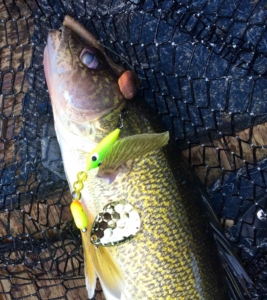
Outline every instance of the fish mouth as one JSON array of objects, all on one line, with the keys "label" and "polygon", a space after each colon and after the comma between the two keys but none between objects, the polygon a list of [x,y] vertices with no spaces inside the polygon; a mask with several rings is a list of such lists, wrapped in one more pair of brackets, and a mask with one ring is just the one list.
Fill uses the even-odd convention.
[{"label": "fish mouth", "polygon": [[50,29],[48,33],[47,44],[48,47],[53,49],[54,51],[58,51],[61,39],[61,31],[54,29]]},{"label": "fish mouth", "polygon": [[61,34],[60,31],[54,29],[49,31],[47,41],[46,46],[44,50],[44,55],[43,62],[46,81],[48,87],[49,93],[51,90],[51,80],[52,76],[51,63],[50,64],[51,58],[53,61],[53,57],[58,50],[59,48],[61,38]]}]

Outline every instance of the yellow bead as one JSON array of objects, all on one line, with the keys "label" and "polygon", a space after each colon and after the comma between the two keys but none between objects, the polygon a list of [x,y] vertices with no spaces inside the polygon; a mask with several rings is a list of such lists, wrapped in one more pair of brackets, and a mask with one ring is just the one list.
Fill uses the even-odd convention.
[{"label": "yellow bead", "polygon": [[77,192],[81,191],[82,190],[84,186],[82,182],[78,181],[75,181],[73,185],[74,190]]},{"label": "yellow bead", "polygon": [[78,228],[84,231],[84,228],[85,230],[88,224],[88,221],[85,213],[83,209],[82,205],[78,200],[74,200],[71,204],[70,207],[74,220],[75,223],[77,227]]},{"label": "yellow bead", "polygon": [[77,175],[78,181],[81,181],[82,182],[86,180],[87,178],[87,173],[83,171],[79,172]]}]

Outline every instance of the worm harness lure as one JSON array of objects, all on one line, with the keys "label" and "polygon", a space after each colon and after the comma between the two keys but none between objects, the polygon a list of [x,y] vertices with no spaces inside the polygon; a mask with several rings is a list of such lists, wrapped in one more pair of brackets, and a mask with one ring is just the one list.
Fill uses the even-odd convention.
[{"label": "worm harness lure", "polygon": [[123,126],[123,121],[122,114],[126,113],[126,111],[122,111],[120,115],[119,124],[117,128],[106,136],[100,142],[89,155],[87,159],[86,166],[86,171],[80,171],[77,175],[77,181],[74,182],[72,196],[73,200],[70,206],[71,211],[76,225],[82,232],[86,232],[87,230],[88,221],[80,201],[81,197],[81,191],[84,186],[84,182],[87,178],[87,174],[86,172],[92,169],[100,166],[103,159],[109,147],[114,144],[117,140],[119,136],[121,129]]}]

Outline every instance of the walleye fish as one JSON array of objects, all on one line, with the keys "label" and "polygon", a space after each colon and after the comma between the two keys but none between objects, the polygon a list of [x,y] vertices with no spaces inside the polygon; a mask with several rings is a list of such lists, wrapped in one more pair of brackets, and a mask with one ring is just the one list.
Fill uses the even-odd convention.
[{"label": "walleye fish", "polygon": [[[66,176],[76,202],[81,191],[81,202],[83,214],[80,221],[87,227],[81,232],[84,252],[86,285],[89,297],[93,297],[97,276],[101,283],[106,299],[150,300],[161,299],[224,299],[228,299],[217,251],[203,215],[199,206],[201,201],[193,191],[194,187],[187,182],[178,157],[172,158],[168,135],[146,109],[129,100],[125,99],[118,85],[118,78],[125,70],[110,59],[103,48],[92,35],[81,26],[73,29],[77,25],[73,19],[67,16],[60,31],[50,30],[44,54],[44,69],[53,109],[55,128],[62,155]],[[120,126],[120,137],[108,149],[98,167],[92,168],[85,174],[88,156],[97,159],[92,152],[103,138]],[[83,174],[83,180],[77,181],[77,173]]]}]

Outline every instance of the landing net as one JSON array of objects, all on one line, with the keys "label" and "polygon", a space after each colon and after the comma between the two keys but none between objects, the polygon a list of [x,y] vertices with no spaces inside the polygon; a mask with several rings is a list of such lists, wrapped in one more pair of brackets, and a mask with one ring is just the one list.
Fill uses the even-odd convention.
[{"label": "landing net", "polygon": [[[49,29],[60,27],[66,13],[82,23],[111,51],[107,51],[113,60],[129,68],[125,61],[132,66],[142,80],[140,96],[163,121],[210,194],[213,206],[225,229],[226,235],[234,244],[249,274],[255,282],[262,299],[267,297],[266,269],[267,263],[266,237],[267,233],[266,211],[267,151],[267,20],[267,3],[262,0],[205,1],[115,0],[36,1],[32,0],[0,0],[0,85],[1,91],[0,134],[0,210],[0,291],[1,299],[87,299],[83,276],[83,255],[79,233],[73,223],[69,208],[71,197],[64,175],[61,157],[44,146],[58,143],[48,124],[53,124],[53,117],[43,70],[43,53]],[[99,286],[95,298],[104,299]]]}]

